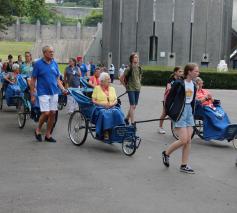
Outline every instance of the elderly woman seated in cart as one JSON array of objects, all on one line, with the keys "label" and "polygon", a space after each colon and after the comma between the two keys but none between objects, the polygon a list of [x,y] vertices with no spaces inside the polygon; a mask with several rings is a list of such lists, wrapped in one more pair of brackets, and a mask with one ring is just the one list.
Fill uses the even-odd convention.
[{"label": "elderly woman seated in cart", "polygon": [[220,104],[220,101],[214,99],[210,92],[206,89],[203,89],[203,80],[199,77],[197,77],[196,81],[198,89],[197,88],[196,98],[199,102],[198,101],[196,105],[195,116],[200,118],[203,120],[204,132],[204,137],[206,140],[213,139],[225,139],[226,135],[225,136],[226,130],[226,129],[230,124],[229,118],[223,109]]},{"label": "elderly woman seated in cart", "polygon": [[115,90],[110,84],[110,77],[108,73],[102,72],[100,75],[99,79],[101,84],[95,87],[92,96],[92,102],[100,107],[97,107],[93,114],[92,118],[92,122],[97,125],[96,126],[96,131],[97,137],[101,138],[99,139],[109,140],[110,132],[111,129],[116,126],[122,125],[126,124],[124,122],[124,115],[120,108],[116,106],[117,104],[117,98]]},{"label": "elderly woman seated in cart", "polygon": [[213,109],[215,109],[214,104],[213,106],[214,99],[210,92],[206,89],[203,88],[203,84],[204,84],[203,80],[199,77],[197,77],[196,80],[197,87],[198,87],[196,95],[198,101],[199,100],[203,106],[208,106]]}]

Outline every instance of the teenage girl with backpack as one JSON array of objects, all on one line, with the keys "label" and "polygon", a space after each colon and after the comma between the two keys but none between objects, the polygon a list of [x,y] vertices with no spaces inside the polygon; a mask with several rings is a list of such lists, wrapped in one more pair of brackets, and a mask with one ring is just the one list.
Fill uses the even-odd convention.
[{"label": "teenage girl with backpack", "polygon": [[182,158],[181,162],[180,171],[185,173],[194,174],[194,170],[188,165],[189,158],[191,145],[191,137],[193,132],[194,120],[194,116],[193,116],[195,104],[196,87],[193,81],[199,74],[199,69],[197,64],[190,63],[185,66],[184,71],[184,80],[176,80],[173,84],[169,93],[167,97],[165,106],[167,115],[171,118],[174,123],[174,127],[175,127],[179,137],[179,139],[171,144],[166,150],[162,152],[163,164],[167,167],[169,167],[169,158],[172,153],[177,149],[182,147]]},{"label": "teenage girl with backpack", "polygon": [[127,91],[129,100],[130,106],[129,110],[125,119],[125,123],[128,125],[130,120],[132,125],[136,125],[134,123],[134,116],[136,107],[138,103],[141,86],[142,71],[140,66],[139,65],[139,57],[136,53],[132,53],[129,58],[129,61],[130,63],[126,70],[124,72],[120,79],[121,82],[125,87]]},{"label": "teenage girl with backpack", "polygon": [[175,81],[175,80],[180,79],[181,79],[183,75],[183,71],[181,67],[179,66],[178,66],[174,68],[173,72],[168,80],[166,87],[165,94],[164,93],[163,109],[162,113],[160,117],[160,119],[158,133],[163,134],[165,134],[165,130],[163,129],[163,125],[165,117],[167,116],[164,105],[165,103],[166,98],[170,90],[172,85]]}]

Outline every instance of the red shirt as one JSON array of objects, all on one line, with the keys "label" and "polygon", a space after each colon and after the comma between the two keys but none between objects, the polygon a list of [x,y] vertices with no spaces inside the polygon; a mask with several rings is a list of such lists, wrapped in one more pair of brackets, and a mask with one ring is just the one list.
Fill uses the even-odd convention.
[{"label": "red shirt", "polygon": [[94,77],[96,76],[91,76],[89,80],[89,82],[90,82],[94,85],[96,86],[101,84],[100,83],[99,78]]}]

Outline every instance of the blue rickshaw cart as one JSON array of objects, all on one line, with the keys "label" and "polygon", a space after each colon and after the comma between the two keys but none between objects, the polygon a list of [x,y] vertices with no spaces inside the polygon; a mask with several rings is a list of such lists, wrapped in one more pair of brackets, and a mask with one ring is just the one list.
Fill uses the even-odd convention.
[{"label": "blue rickshaw cart", "polygon": [[93,120],[93,114],[98,108],[92,101],[90,97],[87,96],[83,93],[87,93],[87,89],[83,88],[84,89],[77,89],[69,88],[68,90],[70,94],[74,97],[79,106],[79,110],[72,113],[69,119],[68,127],[68,131],[69,137],[72,143],[77,146],[80,146],[85,143],[89,132],[94,139],[99,140],[107,144],[118,143],[122,144],[122,149],[125,155],[132,156],[136,151],[140,144],[141,140],[136,134],[136,128],[131,125],[122,125],[114,126],[110,131],[110,135],[108,139],[99,138],[96,134],[96,128],[98,128],[97,124]]}]

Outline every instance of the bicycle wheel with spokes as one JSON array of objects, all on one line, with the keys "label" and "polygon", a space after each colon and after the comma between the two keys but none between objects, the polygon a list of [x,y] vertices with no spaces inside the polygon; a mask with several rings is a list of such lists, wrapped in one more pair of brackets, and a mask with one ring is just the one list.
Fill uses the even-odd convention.
[{"label": "bicycle wheel with spokes", "polygon": [[232,141],[234,148],[237,149],[237,138],[235,137]]},{"label": "bicycle wheel with spokes", "polygon": [[196,134],[202,139],[204,139],[204,137],[203,133],[204,135],[203,130],[203,120],[201,119],[195,119],[195,128],[194,126]]},{"label": "bicycle wheel with spokes", "polygon": [[[174,127],[173,121],[171,121],[171,129],[173,137],[178,140],[179,138],[177,130],[178,129]],[[193,138],[194,137],[196,129],[195,131],[195,127],[194,126],[193,131],[191,138]]]},{"label": "bicycle wheel with spokes", "polygon": [[24,100],[19,99],[17,105],[17,117],[19,129],[20,127],[21,129],[24,128],[26,122],[26,118],[27,110],[25,105],[23,101]]},{"label": "bicycle wheel with spokes", "polygon": [[68,128],[68,132],[71,142],[75,145],[79,146],[85,143],[88,133],[88,122],[83,114],[79,111],[74,111],[71,115],[69,119]]},{"label": "bicycle wheel with spokes", "polygon": [[124,140],[122,144],[122,149],[125,155],[130,156],[132,156],[136,151],[136,139],[134,137],[130,137],[125,139]]}]

